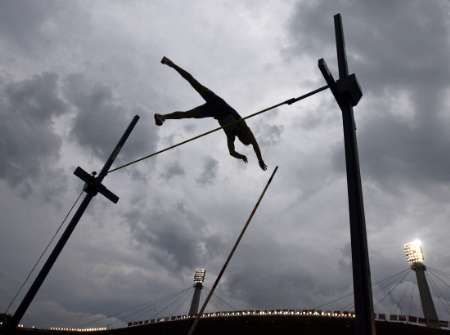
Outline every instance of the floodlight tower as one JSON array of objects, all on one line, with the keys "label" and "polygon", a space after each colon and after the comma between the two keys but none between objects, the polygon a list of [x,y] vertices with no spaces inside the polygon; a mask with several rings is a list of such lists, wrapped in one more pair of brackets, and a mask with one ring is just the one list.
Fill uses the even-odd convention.
[{"label": "floodlight tower", "polygon": [[191,304],[188,315],[196,315],[198,312],[199,304],[200,300],[201,290],[203,287],[203,283],[205,279],[206,274],[206,270],[204,268],[200,268],[195,270],[194,277],[194,292]]},{"label": "floodlight tower", "polygon": [[426,321],[427,326],[435,328],[439,328],[439,321],[435,307],[432,298],[429,286],[427,282],[425,274],[426,268],[424,261],[424,257],[422,248],[422,244],[420,240],[414,240],[414,241],[404,244],[404,250],[406,258],[412,269],[416,274],[417,281],[424,317]]}]

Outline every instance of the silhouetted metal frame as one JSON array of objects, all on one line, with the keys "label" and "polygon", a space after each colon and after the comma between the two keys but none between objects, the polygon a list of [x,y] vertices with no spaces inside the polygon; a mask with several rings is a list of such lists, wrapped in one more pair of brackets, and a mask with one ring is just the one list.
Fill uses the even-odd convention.
[{"label": "silhouetted metal frame", "polygon": [[[367,236],[365,219],[359,161],[354,117],[351,99],[342,92],[330,72],[324,59],[319,59],[318,65],[342,112],[345,150],[347,181],[349,209],[352,258],[355,312],[356,316],[354,326],[355,334],[362,335],[375,335],[373,301],[371,283],[370,266],[368,252]],[[348,69],[341,15],[337,14],[334,19],[338,65],[339,69],[339,80],[342,81],[349,76]]]},{"label": "silhouetted metal frame", "polygon": [[89,174],[79,167],[73,173],[86,182],[84,190],[86,195],[69,223],[37,276],[12,317],[7,326],[7,332],[15,331],[20,321],[27,310],[55,262],[60,253],[68,240],[80,219],[84,213],[93,197],[98,193],[100,193],[113,202],[117,203],[119,199],[117,196],[101,184],[103,180],[115,159],[128,138],[140,117],[136,115],[127,128],[114,149],[97,177]]}]

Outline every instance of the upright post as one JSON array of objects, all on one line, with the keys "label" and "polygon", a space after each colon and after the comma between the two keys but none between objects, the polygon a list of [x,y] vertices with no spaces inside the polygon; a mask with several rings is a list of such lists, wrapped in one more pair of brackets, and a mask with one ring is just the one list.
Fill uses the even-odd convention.
[{"label": "upright post", "polygon": [[19,323],[44,281],[77,224],[84,213],[93,197],[98,193],[100,193],[113,202],[117,203],[119,199],[118,197],[101,184],[108,171],[130,134],[139,118],[136,114],[124,133],[103,167],[99,175],[95,178],[95,174],[90,175],[78,166],[74,173],[86,182],[84,190],[86,195],[63,233],[33,283],[6,327],[10,331],[15,330]]},{"label": "upright post", "polygon": [[339,71],[339,81],[335,81],[323,59],[319,59],[319,67],[333,94],[342,112],[345,150],[347,181],[349,209],[353,278],[355,313],[356,317],[354,326],[355,334],[362,335],[374,335],[375,333],[370,268],[368,252],[367,238],[360,171],[353,107],[357,104],[362,95],[361,90],[354,74],[349,76],[341,16],[337,14],[334,19],[338,63]]}]

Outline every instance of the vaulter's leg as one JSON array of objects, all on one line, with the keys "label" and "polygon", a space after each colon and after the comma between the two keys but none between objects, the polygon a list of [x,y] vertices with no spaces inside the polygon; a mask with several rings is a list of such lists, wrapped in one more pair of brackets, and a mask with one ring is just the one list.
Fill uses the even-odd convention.
[{"label": "vaulter's leg", "polygon": [[172,68],[178,72],[185,80],[189,82],[192,87],[199,93],[206,102],[210,101],[216,97],[215,93],[211,91],[211,90],[204,86],[199,82],[188,72],[182,68],[177,65],[168,58],[167,57],[163,57],[161,61],[161,63],[166,65]]},{"label": "vaulter's leg", "polygon": [[205,103],[204,105],[199,106],[187,111],[177,111],[172,113],[164,114],[154,114],[155,124],[159,126],[163,124],[165,120],[170,119],[174,119],[197,118],[203,118],[212,116],[210,115],[209,115],[207,107]]}]

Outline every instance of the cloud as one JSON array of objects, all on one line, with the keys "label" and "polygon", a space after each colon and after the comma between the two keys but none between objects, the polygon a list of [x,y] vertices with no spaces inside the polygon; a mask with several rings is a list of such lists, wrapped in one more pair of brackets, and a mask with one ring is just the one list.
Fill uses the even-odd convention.
[{"label": "cloud", "polygon": [[[382,185],[385,189],[394,191],[400,186],[407,184],[419,188],[424,191],[431,186],[438,186],[442,183],[448,183],[450,179],[450,159],[444,154],[450,145],[450,132],[444,119],[437,115],[430,115],[429,123],[425,122],[414,121],[412,125],[399,118],[392,112],[385,112],[370,117],[361,125],[359,133],[362,168],[365,174],[372,180]],[[339,146],[333,154],[336,169],[342,171],[341,157],[344,155],[343,148]],[[428,109],[421,112],[428,113]],[[437,165],[431,162],[440,162]]]},{"label": "cloud", "polygon": [[204,161],[202,173],[200,175],[196,180],[198,184],[202,185],[206,185],[211,184],[213,183],[217,176],[218,170],[218,161],[210,157],[209,157],[204,160]]},{"label": "cloud", "polygon": [[124,216],[132,234],[141,247],[148,252],[148,257],[154,259],[162,266],[170,272],[179,272],[185,270],[191,271],[196,267],[204,265],[206,260],[217,255],[222,251],[223,243],[218,234],[210,232],[206,221],[196,213],[191,211],[183,203],[176,203],[172,205],[170,202],[166,202],[159,208],[155,208],[141,211],[138,209],[128,211]]},{"label": "cloud", "polygon": [[[295,14],[290,19],[289,29],[292,36],[292,43],[288,49],[292,51],[291,55],[307,55],[315,60],[322,57],[333,56],[328,60],[331,66],[336,69],[334,31],[332,16],[337,13],[342,13],[350,70],[355,71],[363,84],[367,83],[370,89],[383,89],[391,85],[408,85],[418,83],[437,85],[445,84],[449,69],[444,66],[449,43],[447,36],[448,32],[447,17],[448,3],[444,1],[436,1],[431,4],[415,1],[410,2],[407,7],[398,2],[383,1],[383,5],[368,2],[339,0],[333,2],[319,1],[309,4],[297,3]],[[434,50],[430,55],[429,50]],[[418,46],[417,41],[422,42]]]},{"label": "cloud", "polygon": [[[450,180],[450,161],[444,153],[450,142],[450,132],[447,126],[448,118],[443,112],[447,106],[450,77],[450,68],[445,66],[450,50],[448,17],[448,3],[439,0],[432,4],[414,1],[405,7],[396,2],[386,2],[382,5],[355,1],[317,1],[312,4],[299,3],[289,25],[291,33],[296,39],[290,47],[292,55],[300,53],[316,58],[325,56],[331,66],[335,68],[335,58],[330,56],[334,46],[332,14],[342,12],[350,70],[356,73],[363,88],[364,96],[356,111],[362,168],[369,178],[386,186],[392,185],[392,181],[405,182],[421,187],[424,181],[438,183]],[[335,168],[343,174],[342,162],[343,148],[339,144],[333,155]],[[441,162],[431,167],[430,162]]]},{"label": "cloud", "polygon": [[[330,255],[324,252],[309,249],[305,242],[300,245],[291,244],[285,240],[278,240],[272,231],[266,230],[257,234],[249,232],[239,247],[220,286],[229,296],[247,306],[254,308],[312,308],[322,302],[331,300],[335,293],[349,290],[349,273],[348,268],[341,272],[348,272],[343,275],[334,263],[327,266],[314,266],[318,264],[323,264]],[[329,276],[333,276],[334,280],[329,282]]]},{"label": "cloud", "polygon": [[34,44],[37,36],[41,34],[42,25],[48,20],[50,12],[52,11],[53,7],[50,1],[46,1],[47,6],[43,6],[41,2],[29,1],[2,1],[0,4],[0,35],[14,44],[26,49],[30,44]]},{"label": "cloud", "polygon": [[24,185],[27,190],[32,189],[32,182],[38,180],[43,176],[52,177],[57,170],[55,162],[59,159],[62,140],[54,129],[54,119],[67,112],[67,106],[59,96],[58,85],[58,76],[53,73],[44,73],[21,81],[3,81],[0,93],[0,113],[2,120],[0,127],[0,154],[2,158],[0,165],[0,178],[4,179],[12,186]]},{"label": "cloud", "polygon": [[[115,97],[111,88],[103,84],[93,82],[81,74],[72,74],[65,78],[63,87],[64,97],[74,106],[76,113],[71,134],[81,146],[91,151],[100,159],[106,159],[109,155],[128,125],[134,114],[142,115],[146,112],[139,108],[125,106]],[[145,154],[154,151],[158,138],[155,127],[150,127],[141,121],[136,126],[120,155],[120,159],[125,160],[135,159],[139,155]]]},{"label": "cloud", "polygon": [[431,97],[426,103],[435,102],[435,96],[428,93],[447,87],[450,70],[446,64],[449,49],[448,3],[444,1],[436,1],[431,4],[413,0],[406,7],[397,2],[386,2],[374,4],[366,1],[347,1],[341,0],[332,2],[319,1],[309,4],[297,3],[295,14],[291,17],[289,27],[292,42],[286,51],[292,57],[302,55],[316,59],[325,57],[330,67],[336,69],[334,30],[332,16],[338,12],[342,13],[350,72],[356,73],[366,95],[398,94],[391,89],[413,90],[418,94],[422,88],[425,94],[416,95],[412,93],[411,98],[420,101],[426,96]]},{"label": "cloud", "polygon": [[185,174],[185,170],[180,164],[178,161],[176,161],[169,164],[165,165],[164,171],[161,173],[161,177],[166,180],[169,180],[175,177],[180,176],[184,176]]},{"label": "cloud", "polygon": [[[12,49],[22,56],[35,60],[46,53],[58,44],[65,41],[72,35],[73,31],[77,29],[85,34],[88,33],[90,26],[90,15],[88,12],[81,10],[79,3],[73,2],[63,4],[50,0],[37,1],[27,0],[21,1],[0,1],[0,44],[5,43],[7,48]],[[77,24],[83,20],[83,24]]]},{"label": "cloud", "polygon": [[284,127],[283,125],[270,124],[266,123],[259,122],[254,130],[258,133],[257,140],[260,145],[266,146],[270,146],[278,144],[280,142],[282,133],[283,133]]},{"label": "cloud", "polygon": [[[289,265],[284,251],[278,246],[272,244],[269,248],[261,249],[252,246],[254,250],[243,255],[239,255],[239,259],[233,259],[234,269],[230,268],[226,285],[227,291],[231,292],[231,296],[245,302],[249,306],[258,308],[295,307],[299,308],[310,305],[313,300],[312,292],[301,289],[306,287],[310,288],[314,286],[315,281],[312,274],[307,270],[307,266],[300,266],[293,268]],[[261,250],[266,250],[262,255]],[[273,270],[267,271],[268,267]],[[275,284],[277,289],[273,290]]]},{"label": "cloud", "polygon": [[[64,2],[1,1],[0,8],[0,42],[5,55],[0,62],[2,127],[0,147],[5,158],[10,143],[16,149],[7,160],[0,163],[0,189],[3,218],[1,235],[7,237],[0,252],[3,284],[0,296],[9,299],[54,227],[54,222],[74,199],[68,194],[59,194],[65,206],[56,206],[37,193],[24,199],[14,189],[30,195],[29,190],[47,184],[61,187],[74,178],[61,179],[58,170],[71,168],[74,160],[105,160],[135,113],[142,116],[117,160],[117,165],[155,151],[160,134],[164,134],[160,148],[215,126],[215,120],[172,122],[156,128],[150,115],[155,111],[163,113],[199,105],[200,99],[185,82],[159,64],[162,54],[171,55],[244,114],[324,84],[315,62],[324,56],[335,74],[336,66],[332,15],[339,11],[343,14],[350,69],[357,74],[365,95],[355,109],[373,279],[379,280],[406,267],[401,252],[402,240],[420,235],[426,247],[428,265],[446,269],[445,235],[449,213],[448,166],[448,69],[439,65],[448,63],[448,25],[445,21],[446,2],[334,1],[244,1],[237,6],[196,1],[189,7],[178,1],[168,3],[84,1]],[[41,325],[93,325],[89,316],[111,315],[192,285],[192,270],[205,265],[211,284],[268,175],[252,164],[243,170],[243,164],[225,155],[224,135],[216,134],[201,142],[153,160],[152,169],[129,168],[134,174],[115,174],[110,186],[122,196],[119,205],[110,207],[100,196],[93,203],[64,252],[27,315],[26,323]],[[329,92],[324,91],[303,103],[283,107],[249,121],[268,163],[277,162],[281,169],[264,200],[219,287],[219,294],[231,299],[235,307],[313,307],[351,291],[351,275],[341,114]],[[382,301],[381,311],[392,307],[414,287],[409,284]],[[336,308],[351,304],[352,295]],[[386,293],[374,288],[376,298]],[[145,171],[145,179],[135,177]],[[12,258],[9,251],[18,249]]]}]

